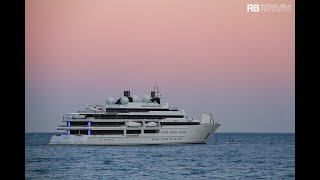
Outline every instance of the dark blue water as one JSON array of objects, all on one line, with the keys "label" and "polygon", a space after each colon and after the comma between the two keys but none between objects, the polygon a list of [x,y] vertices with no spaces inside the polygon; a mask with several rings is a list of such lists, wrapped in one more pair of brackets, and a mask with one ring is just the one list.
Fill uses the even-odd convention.
[{"label": "dark blue water", "polygon": [[235,133],[216,133],[214,137],[206,144],[168,145],[128,146],[87,146],[65,145],[48,145],[52,134],[38,133],[36,134],[25,134],[25,175],[26,179],[295,179],[295,134],[257,134]]}]

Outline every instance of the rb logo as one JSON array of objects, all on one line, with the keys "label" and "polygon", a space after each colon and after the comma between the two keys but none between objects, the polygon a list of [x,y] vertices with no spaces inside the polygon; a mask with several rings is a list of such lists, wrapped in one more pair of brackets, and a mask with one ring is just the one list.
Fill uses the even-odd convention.
[{"label": "rb logo", "polygon": [[247,12],[250,12],[248,11],[253,12],[259,12],[259,4],[247,4]]}]

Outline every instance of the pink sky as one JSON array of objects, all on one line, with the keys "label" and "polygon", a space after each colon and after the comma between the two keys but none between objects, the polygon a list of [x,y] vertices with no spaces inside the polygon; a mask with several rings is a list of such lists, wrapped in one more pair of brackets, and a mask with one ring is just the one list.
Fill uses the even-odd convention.
[{"label": "pink sky", "polygon": [[[272,131],[273,126],[277,126],[276,131],[294,132],[294,8],[294,1],[283,0],[267,2],[292,4],[292,12],[246,13],[246,4],[266,1],[184,0],[74,0],[26,0],[26,131],[54,130],[60,120],[58,116],[76,103],[104,103],[106,96],[120,97],[125,89],[135,91],[138,96],[148,93],[157,81],[169,103],[179,104],[191,113],[200,113],[203,109],[216,112],[223,125],[221,129],[227,131],[251,131],[247,124],[254,124],[253,129],[259,131]],[[44,107],[57,109],[50,118],[41,113],[40,109]],[[184,101],[189,96],[194,97],[192,102]],[[245,124],[238,129],[234,124]],[[231,116],[233,109],[237,115]],[[40,129],[39,124],[47,128]],[[66,108],[60,110],[61,104]],[[260,115],[268,115],[259,119]],[[48,119],[42,121],[36,118]]]}]

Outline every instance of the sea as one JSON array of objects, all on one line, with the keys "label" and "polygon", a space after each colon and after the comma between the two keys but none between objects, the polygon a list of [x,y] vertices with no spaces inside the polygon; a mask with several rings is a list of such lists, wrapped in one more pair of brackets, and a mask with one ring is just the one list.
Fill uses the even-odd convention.
[{"label": "sea", "polygon": [[84,179],[131,179],[204,179],[295,179],[295,134],[277,133],[216,133],[211,138],[207,144],[187,144],[165,145],[147,145],[125,146],[93,146],[71,145],[48,145],[48,144],[53,133],[25,133],[25,179],[77,179],[75,180]]}]

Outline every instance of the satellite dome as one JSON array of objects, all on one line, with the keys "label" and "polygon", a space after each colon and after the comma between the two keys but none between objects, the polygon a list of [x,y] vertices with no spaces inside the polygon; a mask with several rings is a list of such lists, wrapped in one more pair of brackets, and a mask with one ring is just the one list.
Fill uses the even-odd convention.
[{"label": "satellite dome", "polygon": [[150,101],[150,96],[146,95],[145,94],[142,98],[142,102],[147,103]]},{"label": "satellite dome", "polygon": [[129,100],[128,98],[124,96],[123,98],[122,96],[120,100],[121,104],[125,104],[124,105],[128,104]]},{"label": "satellite dome", "polygon": [[114,102],[114,98],[112,97],[107,97],[106,102],[108,105],[112,105]]},{"label": "satellite dome", "polygon": [[133,102],[138,102],[139,98],[137,95],[133,95],[132,98]]}]

